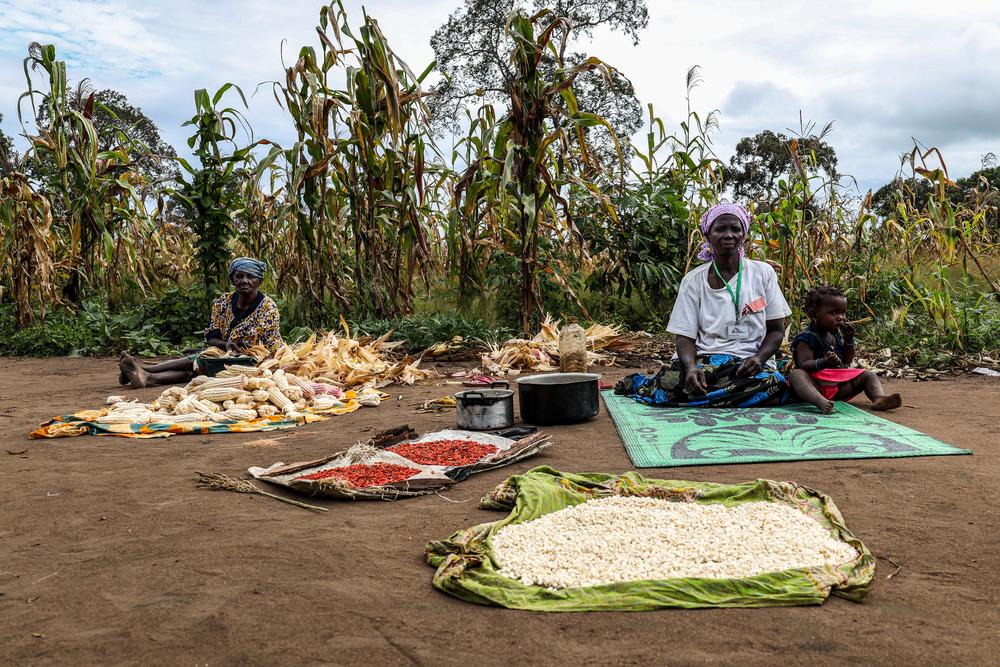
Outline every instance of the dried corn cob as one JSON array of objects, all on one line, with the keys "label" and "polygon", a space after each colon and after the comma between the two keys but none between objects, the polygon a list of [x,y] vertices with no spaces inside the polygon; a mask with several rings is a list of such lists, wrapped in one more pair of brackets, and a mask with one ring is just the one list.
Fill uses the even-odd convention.
[{"label": "dried corn cob", "polygon": [[346,404],[332,397],[323,396],[313,400],[311,407],[315,410],[322,411],[345,405]]},{"label": "dried corn cob", "polygon": [[287,414],[294,410],[294,404],[276,387],[271,387],[268,391],[269,400],[283,412]]},{"label": "dried corn cob", "polygon": [[192,389],[192,393],[201,393],[212,389],[223,388],[231,388],[242,389],[243,381],[243,377],[228,377],[222,378],[216,377],[206,382],[202,383],[197,387]]},{"label": "dried corn cob", "polygon": [[288,381],[283,370],[279,369],[273,372],[272,379],[278,388],[283,392],[287,392],[289,388]]},{"label": "dried corn cob", "polygon": [[220,413],[216,418],[222,417],[222,418],[235,421],[247,421],[255,419],[259,416],[256,411],[251,409],[240,409],[234,408]]},{"label": "dried corn cob", "polygon": [[210,387],[212,388],[202,389],[197,394],[199,400],[210,400],[216,402],[229,400],[233,400],[248,393],[242,389],[231,387]]},{"label": "dried corn cob", "polygon": [[316,395],[310,385],[310,383],[294,374],[285,373],[290,385],[300,388],[305,397],[312,400]]},{"label": "dried corn cob", "polygon": [[263,371],[256,366],[232,365],[227,365],[226,370],[244,375],[257,376],[261,375]]},{"label": "dried corn cob", "polygon": [[193,413],[174,415],[161,419],[164,423],[189,423],[210,421],[208,417],[200,413]]},{"label": "dried corn cob", "polygon": [[274,405],[268,404],[262,404],[257,407],[256,411],[259,417],[269,417],[277,415],[278,409]]}]

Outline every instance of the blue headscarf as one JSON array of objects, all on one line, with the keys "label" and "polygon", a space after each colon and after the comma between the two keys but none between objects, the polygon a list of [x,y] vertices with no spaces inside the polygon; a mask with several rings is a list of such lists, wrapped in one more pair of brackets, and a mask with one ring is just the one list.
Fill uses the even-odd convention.
[{"label": "blue headscarf", "polygon": [[233,276],[237,271],[241,271],[258,279],[263,280],[266,269],[266,264],[260,261],[247,257],[240,257],[232,260],[229,265],[228,274],[231,281]]}]

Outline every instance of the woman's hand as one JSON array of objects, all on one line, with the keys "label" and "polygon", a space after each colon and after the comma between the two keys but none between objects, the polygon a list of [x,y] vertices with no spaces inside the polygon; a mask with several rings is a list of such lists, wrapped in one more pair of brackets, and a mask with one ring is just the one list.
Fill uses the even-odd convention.
[{"label": "woman's hand", "polygon": [[763,366],[761,361],[754,355],[743,360],[736,372],[737,377],[744,377],[754,375],[762,370]]},{"label": "woman's hand", "polygon": [[237,354],[242,352],[242,348],[234,342],[230,341],[225,341],[225,350],[228,352],[237,353]]},{"label": "woman's hand", "polygon": [[696,368],[692,368],[685,373],[685,389],[689,395],[694,395],[701,396],[707,394],[707,381],[703,370]]},{"label": "woman's hand", "polygon": [[830,350],[826,353],[821,362],[823,369],[832,368],[841,368],[843,365],[842,361],[835,351]]}]

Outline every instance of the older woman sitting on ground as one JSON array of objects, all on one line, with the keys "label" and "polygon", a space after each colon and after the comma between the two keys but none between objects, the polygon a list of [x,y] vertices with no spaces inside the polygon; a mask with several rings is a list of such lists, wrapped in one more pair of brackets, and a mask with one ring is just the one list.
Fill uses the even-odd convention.
[{"label": "older woman sitting on ground", "polygon": [[706,262],[683,277],[667,329],[676,336],[677,353],[671,364],[651,378],[639,374],[626,377],[616,385],[616,393],[632,396],[641,402],[660,407],[757,407],[777,405],[788,401],[787,381],[774,367],[773,356],[784,338],[784,318],[792,313],[778,286],[776,272],[766,263],[744,258],[744,244],[750,228],[750,215],[743,206],[725,203],[714,206],[701,218],[701,228],[706,240],[698,257]]},{"label": "older woman sitting on ground", "polygon": [[[259,291],[266,269],[265,263],[250,258],[242,257],[233,260],[229,266],[229,279],[236,290],[219,297],[212,305],[211,325],[205,336],[206,346],[241,354],[257,344],[272,350],[281,343],[278,308],[273,300]],[[148,366],[141,364],[128,354],[123,352],[119,363],[120,369],[119,382],[133,388],[186,382],[197,373],[197,354]]]}]

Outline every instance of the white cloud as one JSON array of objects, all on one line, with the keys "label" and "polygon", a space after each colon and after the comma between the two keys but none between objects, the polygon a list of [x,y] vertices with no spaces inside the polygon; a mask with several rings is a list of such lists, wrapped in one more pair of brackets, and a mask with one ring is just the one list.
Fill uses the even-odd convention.
[{"label": "white cloud", "polygon": [[[701,112],[720,109],[722,129],[715,141],[719,154],[726,159],[739,137],[765,129],[781,131],[798,125],[798,114],[821,125],[836,121],[830,140],[839,153],[841,168],[868,185],[885,182],[898,170],[898,155],[911,147],[910,136],[942,149],[955,176],[977,169],[980,154],[1000,150],[1000,13],[993,0],[966,0],[948,5],[912,0],[851,0],[833,3],[777,2],[770,0],[647,0],[651,19],[636,48],[623,36],[597,33],[588,50],[622,70],[635,84],[641,102],[650,102],[672,128],[685,116],[684,75],[690,65],[701,64],[704,83],[694,92],[693,106]],[[120,89],[158,123],[168,141],[183,149],[186,130],[179,125],[193,113],[192,90],[201,87],[214,89],[228,80],[240,84],[249,96],[258,83],[283,77],[280,55],[283,38],[285,61],[294,60],[300,45],[317,41],[314,30],[321,4],[318,0],[145,0],[0,0],[0,108],[8,134],[17,131],[15,100],[24,87],[21,63],[29,40],[54,42],[68,63],[70,78],[90,77],[96,86]],[[378,19],[393,48],[418,71],[434,58],[428,39],[462,0],[367,0],[367,12]],[[248,114],[257,134],[285,142],[292,139],[290,126],[265,86],[251,99]],[[352,25],[361,22],[360,0],[346,2]]]}]

